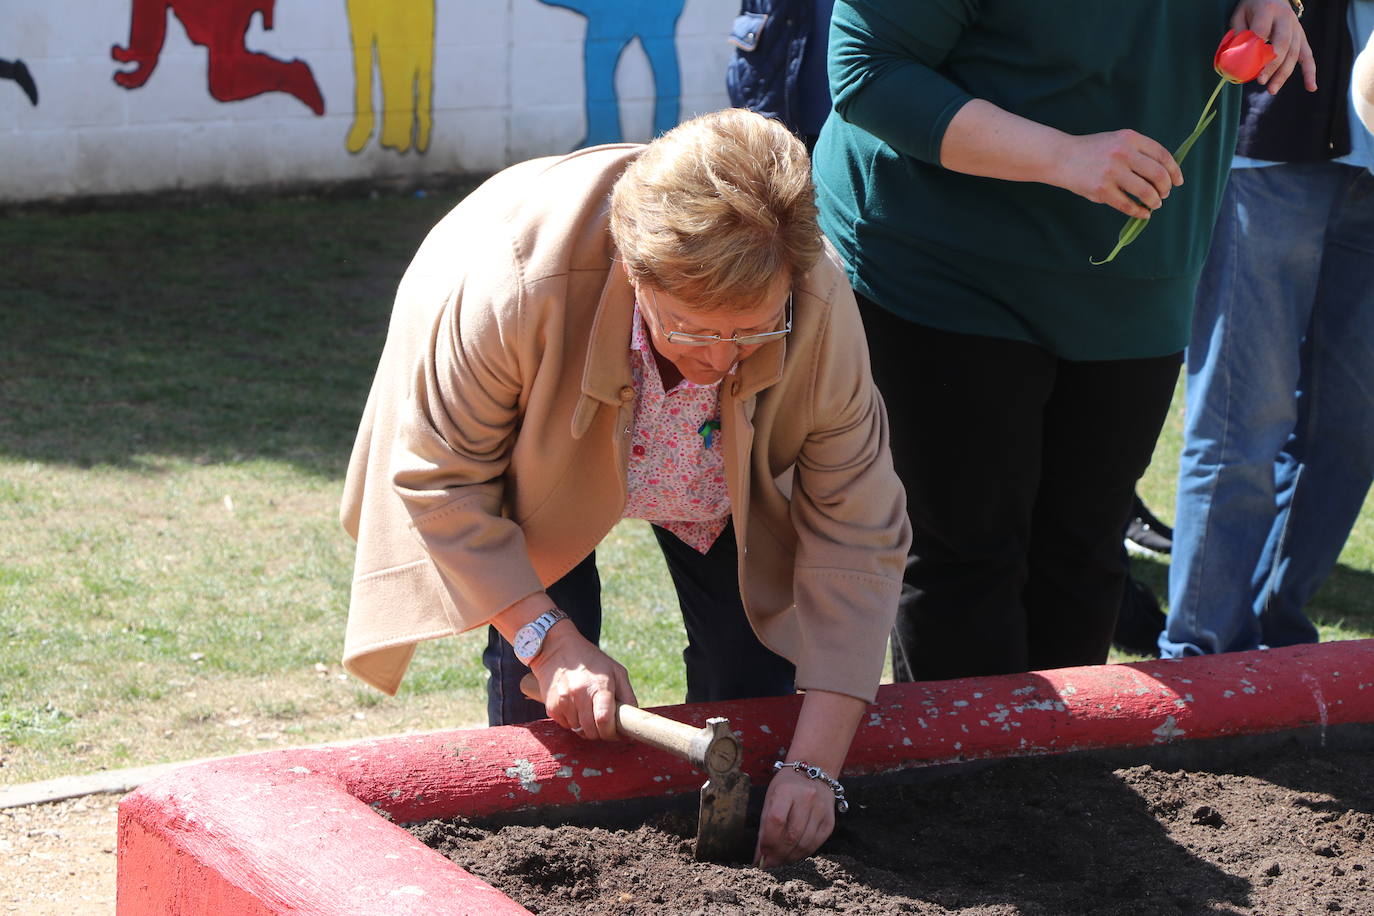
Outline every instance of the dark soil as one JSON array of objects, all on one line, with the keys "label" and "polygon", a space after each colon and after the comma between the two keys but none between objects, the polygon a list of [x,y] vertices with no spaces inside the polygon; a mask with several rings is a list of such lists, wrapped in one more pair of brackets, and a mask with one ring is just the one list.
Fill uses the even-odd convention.
[{"label": "dark soil", "polygon": [[1090,757],[1036,758],[944,770],[950,774],[903,784],[856,786],[850,793],[856,803],[821,851],[809,860],[772,871],[695,862],[691,856],[696,819],[675,814],[658,815],[651,824],[625,830],[565,825],[485,827],[459,819],[411,826],[414,835],[537,914],[607,914],[979,914],[983,916],[1207,914],[1374,914],[1374,752],[1359,750],[1312,752],[1292,742],[1220,765],[1179,769],[1148,765],[1121,767]]}]

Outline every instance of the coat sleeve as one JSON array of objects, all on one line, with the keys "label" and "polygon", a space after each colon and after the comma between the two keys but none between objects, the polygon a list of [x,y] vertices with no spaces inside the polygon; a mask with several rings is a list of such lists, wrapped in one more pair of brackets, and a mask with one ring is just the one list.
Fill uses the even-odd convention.
[{"label": "coat sleeve", "polygon": [[973,96],[937,70],[964,31],[975,21],[980,0],[923,0],[919,2],[893,2],[889,0],[837,0],[831,25],[828,69],[835,112],[846,121],[869,132],[902,153],[938,166],[941,141],[950,120]]},{"label": "coat sleeve", "polygon": [[816,353],[809,402],[814,413],[796,465],[789,507],[797,541],[793,587],[803,646],[798,665],[797,686],[837,690],[871,701],[881,676],[888,635],[893,625],[910,539],[904,491],[891,459],[886,411],[870,372],[866,338],[849,285],[841,283],[842,291],[831,308]]},{"label": "coat sleeve", "polygon": [[521,528],[503,514],[504,478],[516,434],[527,380],[539,359],[522,326],[522,292],[512,255],[497,244],[464,254],[467,263],[481,266],[467,274],[441,310],[418,333],[426,335],[410,366],[390,461],[393,487],[409,513],[413,528],[440,574],[464,628],[476,627],[514,602],[543,588],[529,560]]}]

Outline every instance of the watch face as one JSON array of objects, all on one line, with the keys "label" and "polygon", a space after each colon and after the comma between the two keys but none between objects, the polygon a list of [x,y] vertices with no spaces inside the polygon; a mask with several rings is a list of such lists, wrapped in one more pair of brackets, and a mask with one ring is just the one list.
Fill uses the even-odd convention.
[{"label": "watch face", "polygon": [[513,644],[513,648],[516,655],[522,662],[526,662],[536,656],[541,648],[544,634],[540,629],[532,624],[527,624],[517,631]]}]

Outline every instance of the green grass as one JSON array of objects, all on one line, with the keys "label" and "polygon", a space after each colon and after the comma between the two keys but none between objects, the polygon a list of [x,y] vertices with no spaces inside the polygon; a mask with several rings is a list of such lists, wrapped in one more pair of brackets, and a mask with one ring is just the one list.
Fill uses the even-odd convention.
[{"label": "green grass", "polygon": [[[484,723],[480,632],[422,646],[398,698],[390,699],[344,676],[339,666],[353,550],[336,519],[343,471],[383,340],[396,284],[421,238],[465,190],[425,197],[250,199],[196,206],[139,206],[88,213],[19,211],[0,221],[0,245],[7,262],[0,283],[0,669],[0,781],[11,783],[78,772],[403,731]],[[643,523],[619,526],[600,554],[608,583],[606,643],[635,666],[641,701],[680,702],[682,676],[675,661],[682,637],[661,562]]]},{"label": "green grass", "polygon": [[[384,336],[395,286],[420,240],[464,189],[425,197],[252,199],[193,206],[140,206],[83,213],[19,211],[0,219],[0,473],[0,779],[11,783],[94,770],[397,732],[478,724],[485,721],[480,631],[421,646],[398,698],[387,698],[346,677],[339,667],[353,550],[335,519],[343,471]],[[680,702],[682,627],[666,572],[646,525],[630,522],[618,526],[597,554],[606,588],[604,645],[630,668],[642,704]],[[1368,506],[1339,568],[1312,607],[1326,639],[1374,635],[1372,510]],[[1175,414],[1141,491],[1163,518],[1172,518],[1172,470],[1179,442]],[[1164,566],[1137,560],[1135,570],[1162,594]]]}]

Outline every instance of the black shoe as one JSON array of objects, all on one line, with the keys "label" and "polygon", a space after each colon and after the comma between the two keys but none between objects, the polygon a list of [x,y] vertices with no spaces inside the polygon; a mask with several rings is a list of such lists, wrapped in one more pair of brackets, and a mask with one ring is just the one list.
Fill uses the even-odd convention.
[{"label": "black shoe", "polygon": [[1159,555],[1167,555],[1171,553],[1173,534],[1172,529],[1157,519],[1137,496],[1134,500],[1131,516],[1125,530],[1126,545],[1132,552]]},{"label": "black shoe", "polygon": [[1154,658],[1158,657],[1158,638],[1164,629],[1165,616],[1155,595],[1148,586],[1128,575],[1112,642],[1120,651]]}]

